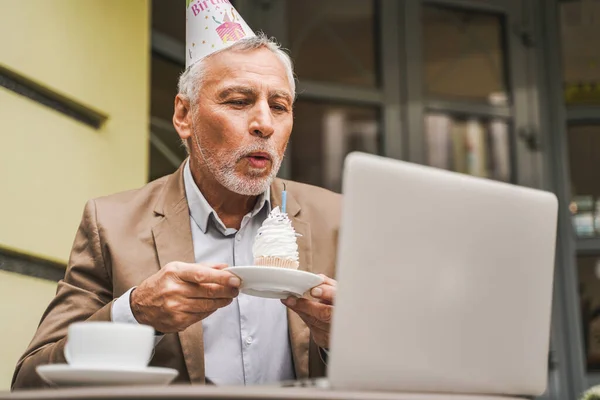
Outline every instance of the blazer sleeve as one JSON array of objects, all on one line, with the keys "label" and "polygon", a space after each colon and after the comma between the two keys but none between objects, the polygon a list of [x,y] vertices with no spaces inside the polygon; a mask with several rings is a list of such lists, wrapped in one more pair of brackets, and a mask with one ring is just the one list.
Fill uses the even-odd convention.
[{"label": "blazer sleeve", "polygon": [[90,200],[85,207],[82,219],[76,235],[64,279],[59,282],[55,296],[44,313],[37,330],[29,346],[18,362],[12,380],[12,390],[49,386],[37,374],[36,367],[40,365],[66,362],[63,354],[68,327],[71,323],[81,321],[110,321],[113,298],[111,267],[105,258],[98,226],[95,200]]}]

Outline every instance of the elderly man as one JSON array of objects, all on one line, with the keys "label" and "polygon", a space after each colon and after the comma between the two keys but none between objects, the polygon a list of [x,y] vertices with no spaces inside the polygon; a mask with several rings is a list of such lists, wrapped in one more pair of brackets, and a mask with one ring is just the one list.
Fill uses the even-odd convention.
[{"label": "elderly man", "polygon": [[177,172],[136,190],[88,201],[75,239],[65,278],[59,283],[56,296],[49,306],[29,347],[17,365],[13,380],[13,389],[40,386],[44,384],[35,371],[37,365],[66,362],[63,354],[68,325],[77,321],[113,321],[151,325],[156,330],[155,351],[151,365],[175,368],[179,371],[178,382],[229,384],[250,384],[322,376],[325,370],[323,353],[328,346],[330,323],[336,287],[333,277],[339,216],[339,196],[322,189],[287,181],[287,211],[294,227],[302,236],[298,238],[300,268],[325,276],[325,282],[302,299],[273,300],[239,294],[240,279],[222,269],[229,265],[249,265],[253,263],[252,246],[257,230],[272,208],[280,204],[284,182],[276,178],[292,128],[295,88],[290,58],[264,35],[249,36],[202,58],[187,69],[180,79],[179,92],[175,100],[173,124],[191,154]]}]

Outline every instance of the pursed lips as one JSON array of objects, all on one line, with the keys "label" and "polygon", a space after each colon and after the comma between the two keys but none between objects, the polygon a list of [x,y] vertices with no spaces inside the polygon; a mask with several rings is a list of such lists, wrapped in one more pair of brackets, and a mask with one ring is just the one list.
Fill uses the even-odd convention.
[{"label": "pursed lips", "polygon": [[254,152],[247,155],[246,158],[251,166],[255,168],[265,168],[271,160],[271,156],[267,153],[263,152]]}]

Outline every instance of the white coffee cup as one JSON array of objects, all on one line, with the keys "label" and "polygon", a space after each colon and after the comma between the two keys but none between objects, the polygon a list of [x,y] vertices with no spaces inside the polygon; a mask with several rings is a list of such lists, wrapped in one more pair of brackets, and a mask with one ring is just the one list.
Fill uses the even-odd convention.
[{"label": "white coffee cup", "polygon": [[109,368],[142,368],[147,366],[150,360],[154,345],[154,329],[148,326],[122,323],[104,322],[78,322],[70,325],[68,329],[68,335],[64,353],[69,365],[80,367]]}]

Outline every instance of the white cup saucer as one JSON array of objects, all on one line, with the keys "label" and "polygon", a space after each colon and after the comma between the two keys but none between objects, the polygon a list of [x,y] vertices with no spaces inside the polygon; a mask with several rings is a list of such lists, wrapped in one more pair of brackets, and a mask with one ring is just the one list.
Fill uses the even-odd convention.
[{"label": "white cup saucer", "polygon": [[126,367],[107,367],[77,366],[66,364],[50,364],[46,365],[41,365],[36,368],[37,373],[46,381],[51,384],[62,387],[73,386],[111,386],[134,385],[166,385],[172,382],[178,376],[178,371],[170,368],[154,367],[138,367],[134,368]]},{"label": "white cup saucer", "polygon": [[324,279],[316,274],[304,271],[279,267],[257,266],[235,266],[223,269],[234,274],[240,278],[242,282],[240,288],[241,292],[249,295],[266,298],[284,299],[290,296],[302,297],[304,293],[317,286],[323,283]]}]

